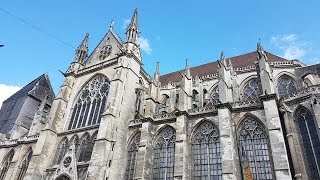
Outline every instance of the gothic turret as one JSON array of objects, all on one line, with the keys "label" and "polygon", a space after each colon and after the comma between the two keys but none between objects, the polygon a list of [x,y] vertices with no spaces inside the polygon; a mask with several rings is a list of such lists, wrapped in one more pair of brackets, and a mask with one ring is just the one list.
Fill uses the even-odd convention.
[{"label": "gothic turret", "polygon": [[75,62],[82,63],[84,62],[88,54],[88,43],[89,35],[87,32],[85,37],[79,46],[76,51]]},{"label": "gothic turret", "polygon": [[159,62],[157,62],[154,75],[153,80],[155,85],[158,86],[160,82],[160,73],[159,66]]},{"label": "gothic turret", "polygon": [[259,69],[258,69],[262,87],[263,95],[272,94],[276,93],[275,92],[275,89],[272,76],[272,71],[268,62],[268,59],[266,54],[265,51],[264,51],[260,41],[257,43],[257,47],[258,57],[257,57]]},{"label": "gothic turret", "polygon": [[128,27],[126,31],[126,42],[129,42],[137,44],[138,42],[139,29],[138,26],[138,14],[137,9],[135,9],[134,14]]}]

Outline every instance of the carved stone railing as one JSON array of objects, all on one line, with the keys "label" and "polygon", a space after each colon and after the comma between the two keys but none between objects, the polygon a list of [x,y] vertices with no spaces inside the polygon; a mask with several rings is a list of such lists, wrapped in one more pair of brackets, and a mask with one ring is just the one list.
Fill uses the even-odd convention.
[{"label": "carved stone railing", "polygon": [[243,101],[241,101],[233,103],[233,107],[236,108],[246,107],[250,106],[261,105],[262,103],[260,99],[258,98],[249,100]]},{"label": "carved stone railing", "polygon": [[217,110],[218,109],[214,106],[206,106],[208,107],[204,107],[189,109],[187,110],[188,114],[192,115],[199,114],[207,113],[212,112]]},{"label": "carved stone railing", "polygon": [[295,99],[309,95],[314,94],[319,94],[320,92],[320,85],[312,85],[314,86],[310,86],[302,89],[295,92],[282,97],[282,101],[286,101]]},{"label": "carved stone railing", "polygon": [[142,119],[132,119],[134,120],[130,120],[129,126],[134,126],[142,124]]},{"label": "carved stone railing", "polygon": [[176,118],[176,115],[173,113],[168,113],[164,114],[154,115],[153,118],[154,120],[158,120],[171,119]]},{"label": "carved stone railing", "polygon": [[20,144],[24,144],[37,141],[39,137],[39,134],[37,134],[35,135],[22,137],[18,139],[5,141],[4,142],[0,142],[0,147],[7,146],[15,146]]}]

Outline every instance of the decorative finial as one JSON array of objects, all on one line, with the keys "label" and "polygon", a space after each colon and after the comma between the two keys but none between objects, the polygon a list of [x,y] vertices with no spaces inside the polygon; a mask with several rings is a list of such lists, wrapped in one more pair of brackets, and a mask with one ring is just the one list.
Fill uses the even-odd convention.
[{"label": "decorative finial", "polygon": [[110,24],[110,30],[113,30],[114,24],[114,20],[112,20]]},{"label": "decorative finial", "polygon": [[263,48],[262,47],[260,37],[259,40],[257,44],[257,51],[263,51]]},{"label": "decorative finial", "polygon": [[225,58],[224,51],[221,51],[221,55],[220,60],[226,59]]},{"label": "decorative finial", "polygon": [[160,73],[159,68],[159,66],[160,62],[158,61],[157,60],[156,67],[156,73]]},{"label": "decorative finial", "polygon": [[187,57],[186,59],[186,69],[190,68],[189,67],[189,61]]}]

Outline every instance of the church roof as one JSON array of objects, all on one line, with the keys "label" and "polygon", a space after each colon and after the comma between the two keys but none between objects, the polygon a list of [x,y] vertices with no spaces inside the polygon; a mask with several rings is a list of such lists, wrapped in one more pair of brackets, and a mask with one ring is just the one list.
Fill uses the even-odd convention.
[{"label": "church roof", "polygon": [[[257,58],[258,54],[258,52],[256,51],[236,56],[226,59],[230,59],[233,66],[233,68],[240,68],[244,67],[253,66],[254,62]],[[218,63],[219,62],[216,61],[193,67],[190,68],[191,77],[208,75],[217,73],[218,69]],[[181,76],[179,71],[178,71],[163,75],[160,77],[160,81],[162,85],[166,85],[170,82],[178,82],[181,80]],[[273,62],[290,61],[288,60],[283,58],[265,51],[267,55],[269,61]]]},{"label": "church roof", "polygon": [[[26,98],[35,88],[38,85],[47,89],[53,93],[50,83],[45,74],[43,74],[37,78],[32,81],[14,94],[4,101],[0,110],[0,133],[6,133],[11,130],[19,115]],[[36,93],[32,93],[32,94],[35,98],[34,94]],[[50,96],[53,96],[54,99],[54,94]]]}]

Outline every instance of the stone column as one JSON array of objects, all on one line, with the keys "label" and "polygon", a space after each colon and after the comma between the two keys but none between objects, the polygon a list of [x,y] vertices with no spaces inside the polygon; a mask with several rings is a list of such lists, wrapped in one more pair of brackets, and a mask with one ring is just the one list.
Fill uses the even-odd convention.
[{"label": "stone column", "polygon": [[234,143],[233,130],[232,125],[231,114],[229,109],[225,107],[222,107],[218,109],[219,126],[220,134],[220,144],[221,148],[220,150],[221,154],[222,172],[222,179],[226,180],[231,179],[235,179],[234,168],[234,159],[235,152],[233,147],[235,147]]},{"label": "stone column", "polygon": [[268,100],[264,100],[263,103],[267,124],[267,128],[269,136],[270,145],[271,149],[274,168],[275,176],[276,179],[291,179],[291,175],[289,167],[288,157],[287,153],[284,139],[282,129],[278,112],[278,108],[275,99],[270,99]]},{"label": "stone column", "polygon": [[176,134],[175,155],[175,160],[174,175],[175,179],[191,179],[191,158],[192,158],[190,154],[190,140],[189,135],[187,129],[187,119],[186,115],[181,115],[177,117],[176,122]]}]

